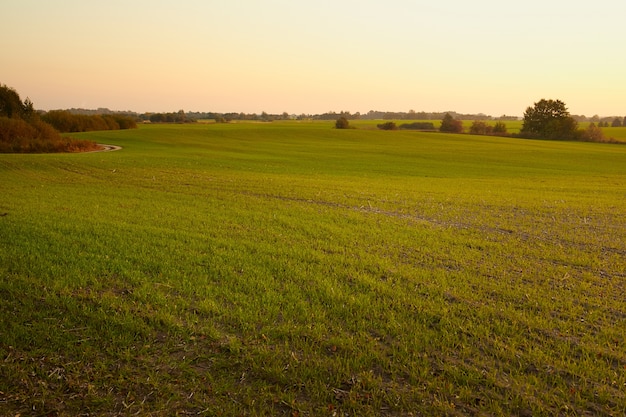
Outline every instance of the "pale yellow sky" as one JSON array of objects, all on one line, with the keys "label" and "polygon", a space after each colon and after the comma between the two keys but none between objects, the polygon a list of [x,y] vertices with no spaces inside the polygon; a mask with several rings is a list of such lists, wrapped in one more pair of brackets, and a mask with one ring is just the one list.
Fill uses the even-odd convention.
[{"label": "pale yellow sky", "polygon": [[399,0],[376,1],[328,0],[309,1],[289,0],[177,0],[113,0],[98,3],[75,0],[3,0],[3,23],[0,27],[0,82],[15,88],[23,98],[29,97],[39,109],[82,107],[140,111],[203,111],[261,113],[320,113],[328,111],[453,111],[472,113],[521,115],[526,108],[543,97],[564,100],[572,114],[626,115],[626,84],[623,78],[626,69],[625,36],[626,1],[601,0],[585,5],[562,0],[512,2],[489,0],[435,2]]}]

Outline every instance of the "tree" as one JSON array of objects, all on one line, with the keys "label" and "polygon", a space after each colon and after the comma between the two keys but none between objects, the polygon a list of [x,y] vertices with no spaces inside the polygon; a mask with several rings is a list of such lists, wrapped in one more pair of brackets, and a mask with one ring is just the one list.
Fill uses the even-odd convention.
[{"label": "tree", "polygon": [[32,109],[32,104],[27,98],[27,103],[22,103],[19,95],[14,89],[0,83],[0,116],[11,118],[22,118],[30,105]]},{"label": "tree", "polygon": [[439,127],[440,132],[457,133],[461,133],[463,130],[462,122],[453,118],[453,117],[450,113],[446,113],[442,119],[440,129]]},{"label": "tree", "polygon": [[524,137],[548,139],[560,139],[564,140],[576,138],[578,125],[575,119],[571,117],[564,103],[559,100],[551,100],[542,99],[532,107],[528,107],[524,114],[524,119],[522,128],[520,132],[520,136]]},{"label": "tree", "polygon": [[338,129],[346,129],[350,128],[348,119],[345,117],[341,117],[336,120],[335,127]]},{"label": "tree", "polygon": [[31,120],[34,116],[35,118],[35,113],[34,106],[31,100],[27,97],[24,101],[22,108],[22,117],[27,120]]},{"label": "tree", "polygon": [[615,117],[611,124],[611,127],[621,127],[622,125],[622,120],[623,119]]}]

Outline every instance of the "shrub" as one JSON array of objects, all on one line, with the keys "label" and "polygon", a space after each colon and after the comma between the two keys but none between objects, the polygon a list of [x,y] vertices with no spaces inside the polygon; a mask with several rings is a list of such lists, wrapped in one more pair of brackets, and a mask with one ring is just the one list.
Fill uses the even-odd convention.
[{"label": "shrub", "polygon": [[335,124],[335,128],[340,129],[346,129],[350,128],[349,122],[347,118],[343,117],[341,117],[337,119]]},{"label": "shrub", "polygon": [[415,122],[413,123],[405,123],[400,125],[399,127],[400,129],[415,130],[435,130],[434,124],[431,122]]},{"label": "shrub", "polygon": [[607,141],[601,128],[596,126],[594,123],[590,123],[586,130],[580,130],[580,139],[584,141],[598,142],[602,142]]},{"label": "shrub", "polygon": [[[33,104],[28,98],[22,103],[18,93],[14,90],[4,85],[0,85],[0,152],[7,153],[33,153],[56,152],[73,152],[99,149],[98,145],[94,142],[61,137],[58,131],[49,123],[42,121],[34,110]],[[59,123],[64,123],[70,126],[73,119],[67,117],[63,112],[57,112]],[[101,121],[94,119],[89,122],[107,124],[101,117]]]},{"label": "shrub", "polygon": [[492,131],[493,135],[504,136],[508,135],[506,124],[502,122],[497,122],[493,127]]},{"label": "shrub", "polygon": [[470,127],[469,132],[470,134],[479,135],[489,135],[493,132],[493,127],[488,125],[487,126],[487,122],[475,120]]},{"label": "shrub", "polygon": [[376,126],[380,129],[385,130],[397,130],[398,128],[395,122],[387,122],[385,123],[379,124]]},{"label": "shrub", "polygon": [[0,152],[5,153],[39,153],[62,152],[75,152],[93,150],[99,149],[98,145],[92,141],[78,140],[63,137],[49,124],[40,120],[35,120],[30,123],[20,118],[16,118],[0,117]]},{"label": "shrub", "polygon": [[80,115],[72,114],[67,111],[56,110],[48,112],[42,116],[43,120],[52,125],[58,130],[65,133],[74,132],[83,132],[103,130],[110,130],[129,129],[137,127],[136,121],[130,117],[121,115]]}]

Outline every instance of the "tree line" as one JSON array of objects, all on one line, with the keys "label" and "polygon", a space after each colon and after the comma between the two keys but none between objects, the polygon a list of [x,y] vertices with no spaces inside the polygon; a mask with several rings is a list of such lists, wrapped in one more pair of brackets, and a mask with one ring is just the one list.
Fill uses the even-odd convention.
[{"label": "tree line", "polygon": [[[521,119],[517,116],[503,115],[495,117],[481,113],[473,114],[469,113],[465,114],[453,111],[441,112],[430,112],[410,110],[406,112],[377,111],[371,110],[366,113],[343,111],[338,112],[332,111],[319,114],[292,114],[285,112],[274,114],[264,112],[258,113],[230,112],[225,113],[217,112],[205,112],[180,110],[176,112],[152,112],[140,113],[129,111],[113,111],[106,108],[100,108],[95,110],[83,109],[67,109],[71,114],[86,115],[121,115],[126,116],[138,122],[165,123],[193,123],[199,120],[214,120],[224,123],[232,121],[255,121],[268,122],[286,120],[335,120],[342,118],[349,120],[413,120],[432,121],[441,120],[448,114],[455,119],[462,120],[495,121],[516,121]],[[582,115],[570,115],[576,122],[593,122],[599,127],[613,127],[626,126],[626,117],[601,117],[597,115],[590,117]]]},{"label": "tree line", "polygon": [[106,114],[102,115],[96,114],[92,115],[76,114],[63,110],[54,110],[42,114],[41,119],[49,124],[62,133],[95,131],[108,130],[115,130],[132,129],[137,127],[136,120],[129,116],[114,114]]}]

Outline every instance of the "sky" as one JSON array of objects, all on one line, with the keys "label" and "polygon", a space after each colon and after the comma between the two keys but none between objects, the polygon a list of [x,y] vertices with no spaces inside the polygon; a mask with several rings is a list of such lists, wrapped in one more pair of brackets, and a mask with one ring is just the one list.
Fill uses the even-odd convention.
[{"label": "sky", "polygon": [[0,83],[16,89],[23,99],[29,97],[37,109],[98,108],[144,112],[194,111],[313,114],[335,111],[447,111],[522,116],[526,108],[543,98],[563,100],[572,115],[626,116],[626,2],[622,0],[597,0],[593,2],[573,2],[569,0],[449,0],[445,1],[399,0],[110,0],[106,1],[62,0],[0,0],[3,20],[0,26]]}]

